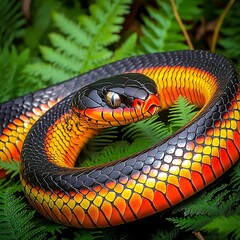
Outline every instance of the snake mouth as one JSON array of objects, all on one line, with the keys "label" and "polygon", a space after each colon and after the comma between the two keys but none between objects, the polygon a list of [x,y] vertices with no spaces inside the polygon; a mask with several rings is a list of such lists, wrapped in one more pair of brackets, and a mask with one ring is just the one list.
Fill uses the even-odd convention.
[{"label": "snake mouth", "polygon": [[160,99],[159,94],[153,95],[154,94],[150,95],[149,95],[147,99],[144,101],[142,106],[141,106],[143,114],[147,113],[151,113],[149,114],[153,115],[157,113],[161,110],[161,103]]}]

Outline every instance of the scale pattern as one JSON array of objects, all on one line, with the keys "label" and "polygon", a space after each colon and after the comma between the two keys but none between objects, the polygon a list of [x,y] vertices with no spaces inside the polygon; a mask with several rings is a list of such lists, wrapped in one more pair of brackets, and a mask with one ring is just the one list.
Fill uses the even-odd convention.
[{"label": "scale pattern", "polygon": [[[176,51],[178,52],[159,53],[130,58],[111,64],[107,65],[64,83],[39,92],[46,96],[46,92],[52,95],[51,91],[57,88],[62,89],[58,94],[54,93],[54,97],[49,101],[56,102],[67,95],[62,94],[66,88],[68,93],[77,86],[81,87],[86,84],[112,75],[129,72],[140,72],[152,78],[158,86],[160,96],[164,96],[162,100],[164,109],[170,107],[179,95],[186,96],[193,103],[203,108],[199,114],[186,126],[169,138],[150,148],[138,154],[107,165],[84,169],[61,167],[48,160],[44,141],[48,129],[69,110],[71,103],[71,98],[67,97],[48,111],[31,129],[22,148],[22,144],[30,127],[27,123],[31,123],[42,114],[42,98],[38,98],[39,104],[32,105],[30,100],[25,100],[27,107],[20,107],[24,97],[4,104],[0,107],[1,132],[0,130],[1,158],[8,160],[21,151],[22,165],[21,177],[25,193],[31,204],[44,216],[62,224],[78,227],[106,227],[120,224],[145,217],[170,207],[187,198],[211,183],[229,169],[240,157],[240,88],[238,74],[233,65],[223,57],[212,53],[201,51]],[[35,100],[34,94],[27,97]],[[49,105],[45,97],[45,104]],[[41,111],[34,111],[34,107]],[[13,132],[18,132],[15,137]],[[13,113],[14,108],[17,112]]]}]

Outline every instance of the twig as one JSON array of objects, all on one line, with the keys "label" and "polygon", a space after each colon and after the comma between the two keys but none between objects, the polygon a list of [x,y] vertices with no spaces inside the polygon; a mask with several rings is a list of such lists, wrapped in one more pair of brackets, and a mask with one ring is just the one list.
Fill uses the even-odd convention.
[{"label": "twig", "polygon": [[201,233],[199,232],[192,232],[197,238],[199,240],[205,240]]},{"label": "twig", "polygon": [[191,41],[189,36],[185,28],[183,23],[182,22],[177,10],[176,4],[174,0],[170,0],[174,14],[177,21],[180,26],[186,40],[189,48],[191,50],[195,49],[194,48]]},{"label": "twig", "polygon": [[214,52],[216,48],[216,45],[220,29],[225,17],[235,1],[236,0],[230,0],[228,3],[220,16],[215,29],[214,31],[211,47],[211,51]]}]

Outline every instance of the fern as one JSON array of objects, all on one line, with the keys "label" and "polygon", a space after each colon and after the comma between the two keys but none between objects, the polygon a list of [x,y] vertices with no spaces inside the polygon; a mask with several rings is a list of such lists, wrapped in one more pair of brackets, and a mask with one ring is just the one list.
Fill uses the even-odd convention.
[{"label": "fern", "polygon": [[209,232],[213,231],[217,231],[217,232],[225,237],[229,236],[227,235],[232,235],[232,238],[230,239],[240,239],[240,215],[234,215],[230,216],[223,216],[216,218],[213,219],[201,229],[206,230]]},{"label": "fern", "polygon": [[17,0],[2,0],[0,6],[0,14],[1,18],[0,33],[1,38],[0,39],[0,50],[4,46],[10,46],[13,41],[23,36],[25,20],[21,11],[21,2]]},{"label": "fern", "polygon": [[185,98],[180,97],[174,104],[170,111],[169,115],[171,126],[177,129],[185,125],[190,122],[190,121],[194,116],[197,112],[198,111],[194,111],[195,107],[194,105],[190,105],[187,99]]},{"label": "fern", "polygon": [[[144,25],[142,27],[142,32],[143,34],[140,38],[140,52],[146,53],[146,52],[150,53],[155,52],[172,50],[187,49],[188,47],[185,42],[181,29],[176,20],[169,0],[156,0],[156,6],[149,5],[147,8],[147,12],[149,16],[143,16]],[[193,24],[200,18],[201,14],[200,8],[198,6],[201,1],[181,0],[177,0],[176,3],[180,15],[183,21],[185,20],[187,21],[191,20]]]},{"label": "fern", "polygon": [[4,169],[6,172],[6,174],[11,174],[11,178],[12,178],[19,174],[20,166],[19,162],[15,160],[9,161],[11,162],[3,161],[0,160],[0,169]]},{"label": "fern", "polygon": [[234,4],[227,17],[223,23],[223,27],[221,29],[221,36],[218,42],[218,43],[223,49],[224,50],[219,49],[220,52],[225,54],[234,60],[236,64],[240,65],[240,51],[239,47],[240,37],[239,20],[240,8],[240,2],[236,1]]},{"label": "fern", "polygon": [[190,217],[178,218],[166,218],[170,221],[174,223],[176,227],[178,227],[187,231],[200,231],[202,227],[203,227],[205,223],[210,221],[211,219],[211,217],[206,215],[201,215],[199,216]]},{"label": "fern", "polygon": [[0,78],[1,92],[5,94],[0,94],[0,102],[6,101],[6,100],[17,96],[25,92],[25,81],[23,81],[22,69],[26,64],[29,59],[29,53],[28,49],[26,49],[19,53],[15,47],[9,47],[5,46],[2,50],[1,54],[0,55],[0,71],[1,73]]},{"label": "fern", "polygon": [[26,209],[26,205],[23,201],[23,197],[16,197],[14,194],[14,189],[9,187],[5,191],[1,191],[0,198],[0,234],[2,239],[15,239],[13,240],[20,239],[43,239],[46,235],[45,228],[38,226],[39,222],[36,220],[34,220],[34,210],[30,210]]},{"label": "fern", "polygon": [[127,126],[122,130],[123,134],[123,139],[127,139],[128,141],[132,142],[137,139],[141,139],[144,141],[148,141],[153,144],[168,136],[171,132],[165,124],[161,121],[156,121],[158,117],[159,116],[156,116],[149,119],[138,122]]},{"label": "fern", "polygon": [[[119,40],[120,37],[118,33],[121,29],[121,25],[124,20],[123,15],[127,13],[131,0],[119,0],[110,2],[97,0],[95,4],[89,6],[90,15],[80,15],[78,23],[77,23],[69,19],[61,13],[53,12],[53,20],[60,33],[49,33],[49,39],[53,47],[45,46],[40,46],[40,50],[44,63],[41,62],[28,65],[25,69],[25,71],[29,77],[33,76],[42,79],[47,83],[60,81],[71,77],[103,64],[109,62],[114,53],[106,47]],[[132,37],[129,41],[135,40]],[[119,51],[115,53],[119,56]],[[48,71],[50,67],[52,71]]]}]

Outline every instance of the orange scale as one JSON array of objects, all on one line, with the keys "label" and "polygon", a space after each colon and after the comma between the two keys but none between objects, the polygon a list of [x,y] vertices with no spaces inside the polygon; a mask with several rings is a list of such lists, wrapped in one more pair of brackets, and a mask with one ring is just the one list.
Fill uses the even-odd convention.
[{"label": "orange scale", "polygon": [[54,217],[53,217],[51,209],[49,207],[46,202],[43,202],[42,205],[46,214],[48,217],[49,218],[54,219]]},{"label": "orange scale", "polygon": [[92,221],[91,222],[91,218],[86,214],[85,213],[84,219],[82,224],[84,228],[91,228],[95,227]]},{"label": "orange scale", "polygon": [[[123,115],[123,111],[119,109],[115,109],[114,108],[113,113],[114,118],[118,119],[118,121],[124,121],[125,119]],[[115,122],[115,119],[114,120]]]},{"label": "orange scale", "polygon": [[155,190],[153,202],[154,206],[159,212],[170,207],[170,206],[165,196],[162,192],[156,191]]},{"label": "orange scale", "polygon": [[201,135],[202,136],[197,137],[196,139],[196,143],[201,144],[203,144],[205,139],[205,137]]},{"label": "orange scale", "polygon": [[203,149],[203,146],[199,145],[197,145],[196,147],[195,145],[194,152],[198,153],[202,153]]},{"label": "orange scale", "polygon": [[86,196],[87,199],[91,201],[96,197],[96,193],[92,192],[89,192]]},{"label": "orange scale", "polygon": [[183,200],[183,198],[180,193],[179,190],[179,188],[171,184],[169,184],[168,183],[167,188],[166,196],[168,200],[171,204],[172,205],[174,205]]},{"label": "orange scale", "polygon": [[225,171],[231,167],[232,165],[231,161],[228,154],[226,150],[221,148],[220,151],[220,160],[222,164]]},{"label": "orange scale", "polygon": [[140,176],[138,180],[139,183],[143,183],[144,184],[146,182],[147,178],[147,176],[143,174],[141,175]]},{"label": "orange scale", "polygon": [[132,196],[129,201],[129,204],[135,215],[138,215],[138,212],[141,206],[142,202],[142,198],[139,194],[135,193],[133,193]]},{"label": "orange scale", "polygon": [[97,227],[108,227],[109,225],[109,224],[104,215],[100,210],[98,220],[96,224]]},{"label": "orange scale", "polygon": [[144,188],[143,193],[142,191],[142,196],[147,199],[148,199],[152,202],[154,198],[154,193],[152,189],[148,188]]},{"label": "orange scale", "polygon": [[58,219],[58,222],[61,221],[61,216],[62,214],[59,209],[55,206],[53,206],[52,211],[57,219]]},{"label": "orange scale", "polygon": [[82,224],[83,224],[84,218],[86,215],[85,211],[79,206],[77,206],[72,210],[75,215],[76,216],[77,216],[78,221]]},{"label": "orange scale", "polygon": [[110,182],[106,182],[105,185],[107,188],[112,189],[116,186],[116,182],[114,181],[108,181]]},{"label": "orange scale", "polygon": [[6,136],[11,136],[12,131],[10,129],[6,128],[3,130],[3,134],[8,135]]},{"label": "orange scale", "polygon": [[203,180],[202,175],[198,172],[193,171],[191,174],[192,182],[194,186],[197,191],[203,189],[201,188],[205,187],[205,184]]},{"label": "orange scale", "polygon": [[88,213],[92,221],[96,224],[97,224],[99,216],[99,210],[95,205],[91,205],[88,210]]},{"label": "orange scale", "polygon": [[214,132],[214,130],[212,128],[207,131],[207,137],[205,138],[210,138],[208,136],[212,136]]},{"label": "orange scale", "polygon": [[110,221],[112,213],[113,208],[112,204],[107,201],[104,201],[101,206],[101,209],[104,214],[105,217]]},{"label": "orange scale", "polygon": [[[8,142],[8,136],[7,136],[3,134],[3,135],[0,136],[0,141],[3,142]],[[4,128],[3,133],[5,130]]]},{"label": "orange scale", "polygon": [[203,178],[204,178],[206,183],[208,184],[214,181],[215,179],[215,177],[212,169],[209,165],[203,164],[202,167],[202,172]]},{"label": "orange scale", "polygon": [[81,194],[86,195],[88,194],[89,190],[86,188],[81,188],[80,191]]},{"label": "orange scale", "polygon": [[123,217],[124,213],[125,215],[126,207],[127,207],[126,200],[121,197],[117,197],[114,201],[113,205],[116,207]]},{"label": "orange scale", "polygon": [[150,201],[144,198],[143,197],[141,207],[139,208],[137,217],[140,218],[142,218],[150,215],[156,212],[156,211],[153,207]]},{"label": "orange scale", "polygon": [[195,145],[194,144],[193,142],[189,142],[188,144],[187,142],[186,149],[186,150],[190,151],[194,150]]},{"label": "orange scale", "polygon": [[117,184],[114,189],[115,192],[120,193],[124,190],[124,186],[121,184]]},{"label": "orange scale", "polygon": [[17,126],[15,124],[11,123],[9,123],[7,127],[12,130],[16,130],[17,128]]},{"label": "orange scale", "polygon": [[227,143],[227,147],[228,153],[233,163],[234,162],[236,161],[239,160],[240,156],[239,150],[237,148],[234,142],[230,140],[228,140]]},{"label": "orange scale", "polygon": [[103,111],[102,113],[103,117],[106,121],[115,122],[115,119],[113,115],[112,111]]},{"label": "orange scale", "polygon": [[23,126],[23,121],[19,119],[15,119],[14,118],[13,123],[18,126]]},{"label": "orange scale", "polygon": [[213,170],[215,175],[217,178],[223,174],[223,171],[222,166],[220,162],[219,158],[215,157],[212,157],[211,163],[212,167]]},{"label": "orange scale", "polygon": [[195,192],[194,188],[193,187],[192,183],[189,179],[181,177],[179,180],[179,187],[181,192],[184,196],[186,198],[194,194]]},{"label": "orange scale", "polygon": [[95,119],[104,120],[102,117],[102,108],[97,108],[91,109],[89,108],[85,110],[85,115],[91,118]]},{"label": "orange scale", "polygon": [[40,213],[42,213],[40,214],[47,218],[49,218],[49,217],[42,205],[37,201],[35,202],[31,202],[30,200],[31,206],[32,204],[34,208]]},{"label": "orange scale", "polygon": [[132,189],[135,187],[136,183],[136,181],[132,179],[129,179],[126,185],[127,188]]},{"label": "orange scale", "polygon": [[118,225],[124,223],[123,219],[119,212],[118,211],[114,206],[112,209],[112,214],[110,218],[111,225]]},{"label": "orange scale", "polygon": [[240,133],[236,131],[234,131],[234,141],[237,147],[239,152],[240,152]]},{"label": "orange scale", "polygon": [[22,116],[21,114],[19,118],[23,121],[23,122],[28,123],[30,122],[29,118],[25,115],[23,113]]}]

